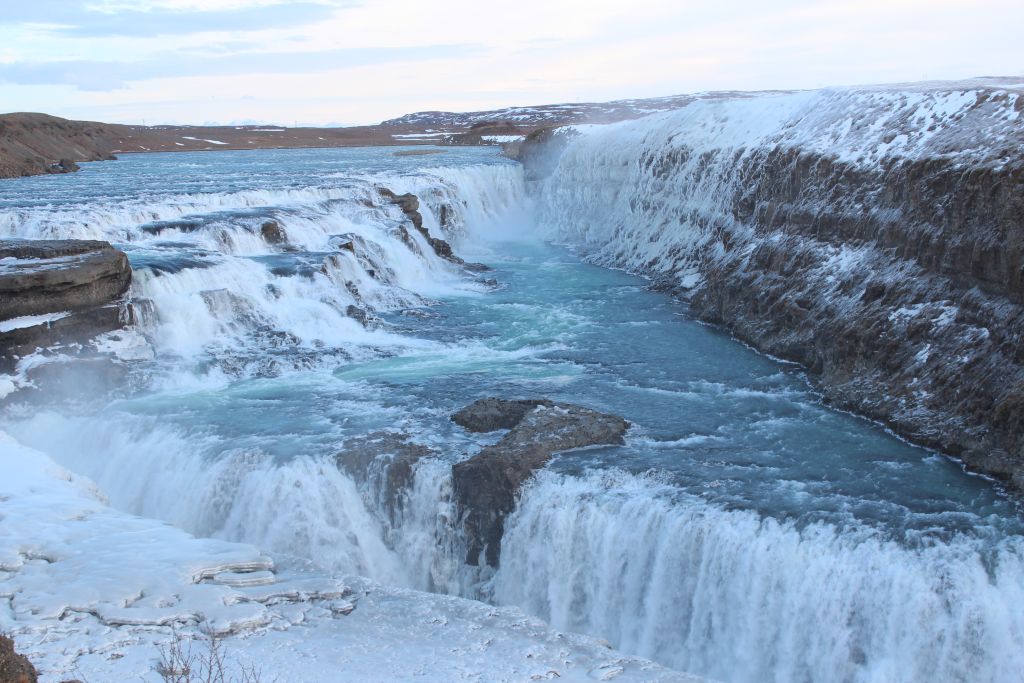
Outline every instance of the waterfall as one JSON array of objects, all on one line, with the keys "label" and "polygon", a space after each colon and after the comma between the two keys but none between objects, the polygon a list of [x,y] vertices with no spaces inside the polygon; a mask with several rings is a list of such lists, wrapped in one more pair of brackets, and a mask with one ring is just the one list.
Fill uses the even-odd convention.
[{"label": "waterfall", "polygon": [[1019,538],[991,547],[981,540],[962,537],[907,547],[867,529],[843,529],[821,524],[801,528],[747,511],[729,511],[674,494],[673,489],[648,478],[612,472],[570,477],[545,471],[525,492],[519,507],[507,525],[502,546],[502,564],[492,583],[498,603],[519,605],[561,629],[601,635],[622,649],[650,657],[679,669],[734,683],[789,682],[885,683],[891,681],[1014,681],[1024,669],[1024,656],[1017,645],[1024,634],[1024,613],[1017,607],[1024,596],[1024,547]]}]

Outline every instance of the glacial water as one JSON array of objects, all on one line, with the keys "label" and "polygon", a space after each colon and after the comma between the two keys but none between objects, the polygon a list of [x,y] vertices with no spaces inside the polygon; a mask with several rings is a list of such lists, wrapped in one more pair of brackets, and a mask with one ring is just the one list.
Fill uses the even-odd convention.
[{"label": "glacial water", "polygon": [[[545,243],[534,221],[536,189],[526,188],[519,168],[490,149],[469,148],[428,156],[396,156],[388,149],[260,151],[139,155],[86,166],[79,175],[11,180],[0,197],[0,235],[109,239],[126,250],[136,271],[132,292],[138,320],[132,333],[112,336],[107,345],[131,366],[129,391],[35,409],[12,405],[0,419],[0,428],[97,482],[115,506],[204,535],[251,542],[279,555],[310,561],[330,571],[520,606],[562,629],[598,634],[622,650],[724,681],[1019,681],[1024,667],[1024,546],[1019,508],[992,484],[938,454],[906,444],[872,423],[822,406],[800,369],[763,356],[689,316],[685,304],[652,290],[638,276],[582,262],[568,237],[561,246]],[[449,467],[496,437],[466,434],[447,419],[453,411],[481,396],[544,396],[621,414],[633,424],[625,445],[563,453],[527,487],[506,529],[498,571],[465,566],[449,497]],[[362,489],[333,460],[350,438],[378,430],[400,431],[437,452],[419,463],[401,513],[389,514],[372,482]],[[439,259],[413,230],[404,234],[402,213],[377,197],[375,187],[418,194],[430,233],[450,238],[461,257],[493,267],[474,273]],[[289,249],[266,243],[259,228],[275,220],[288,237]],[[549,192],[540,199],[547,222],[572,212]],[[351,306],[371,316],[367,327],[353,318]]]}]

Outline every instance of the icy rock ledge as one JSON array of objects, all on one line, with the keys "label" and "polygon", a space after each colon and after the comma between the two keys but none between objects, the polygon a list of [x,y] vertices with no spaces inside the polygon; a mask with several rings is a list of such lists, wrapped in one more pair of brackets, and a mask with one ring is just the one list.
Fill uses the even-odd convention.
[{"label": "icy rock ledge", "polygon": [[62,469],[43,453],[24,447],[0,431],[0,609],[0,629],[14,637],[18,651],[29,657],[45,682],[77,678],[90,681],[160,680],[155,670],[159,647],[178,637],[190,640],[210,631],[222,636],[229,667],[256,666],[266,680],[337,681],[404,680],[414,677],[427,681],[487,680],[492,681],[564,680],[677,681],[696,683],[699,679],[667,670],[645,660],[620,655],[593,638],[560,633],[514,609],[499,608],[463,599],[383,587],[359,577],[342,581],[298,565],[281,567],[252,546],[211,539],[198,539],[164,523],[112,510],[93,482]]}]

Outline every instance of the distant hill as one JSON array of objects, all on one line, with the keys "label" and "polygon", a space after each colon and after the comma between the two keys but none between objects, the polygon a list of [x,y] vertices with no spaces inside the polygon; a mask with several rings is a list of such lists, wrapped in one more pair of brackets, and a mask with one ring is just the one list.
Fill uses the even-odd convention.
[{"label": "distant hill", "polygon": [[589,123],[607,123],[636,118],[653,113],[681,108],[697,98],[688,94],[657,98],[622,100],[603,103],[582,103],[541,105],[462,113],[438,111],[417,112],[382,122],[382,126],[419,126],[443,129],[468,128],[479,123],[511,122],[517,125],[532,127]]},{"label": "distant hill", "polygon": [[73,121],[38,113],[13,113],[0,116],[0,177],[7,177],[66,172],[78,169],[74,162],[109,159],[122,127],[98,123]]},{"label": "distant hill", "polygon": [[77,171],[77,162],[113,159],[117,153],[245,149],[335,147],[380,145],[463,144],[500,144],[518,136],[525,136],[538,128],[583,123],[609,123],[685,106],[697,98],[693,96],[668,97],[596,103],[555,104],[463,113],[434,111],[413,113],[372,126],[317,128],[292,128],[264,125],[226,126],[134,126],[68,120],[40,113],[17,113],[0,115],[0,178]]}]

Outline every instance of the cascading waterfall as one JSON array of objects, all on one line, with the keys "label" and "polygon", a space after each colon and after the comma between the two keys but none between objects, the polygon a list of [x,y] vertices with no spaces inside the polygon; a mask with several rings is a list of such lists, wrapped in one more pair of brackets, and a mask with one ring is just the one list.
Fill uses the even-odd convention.
[{"label": "cascading waterfall", "polygon": [[526,492],[503,537],[502,565],[493,582],[494,597],[499,603],[521,605],[561,629],[598,634],[620,647],[689,671],[728,681],[838,681],[856,683],[899,681],[1012,681],[1024,668],[1024,658],[1016,644],[1024,634],[1024,614],[1016,607],[1024,594],[1024,547],[1018,538],[993,548],[980,540],[960,536],[948,542],[932,541],[915,548],[903,546],[869,529],[841,530],[821,524],[801,528],[745,511],[728,511],[677,494],[673,488],[646,478],[614,472],[572,477],[546,472]]},{"label": "cascading waterfall", "polygon": [[[450,537],[447,466],[439,462],[422,462],[405,514],[391,521],[372,490],[362,491],[337,465],[332,455],[353,431],[344,428],[351,416],[401,423],[403,409],[386,406],[378,389],[357,381],[350,400],[339,400],[339,383],[307,371],[328,371],[342,362],[413,352],[448,353],[448,345],[392,331],[388,325],[365,325],[351,316],[353,305],[373,315],[406,308],[421,308],[440,296],[478,296],[488,288],[439,256],[416,230],[404,230],[402,213],[376,196],[378,187],[421,196],[424,225],[432,234],[456,241],[467,237],[466,225],[490,222],[526,204],[520,169],[513,164],[490,164],[405,174],[343,175],[341,187],[164,195],[158,199],[98,199],[82,213],[49,205],[5,214],[3,229],[12,236],[121,240],[136,265],[132,293],[140,331],[152,347],[151,361],[140,367],[156,397],[86,418],[39,411],[9,428],[19,438],[59,457],[65,465],[94,478],[118,508],[165,520],[194,534],[255,543],[269,551],[311,560],[334,573],[366,575],[393,585],[457,593],[456,549],[438,552],[438,537]],[[290,391],[308,398],[268,414],[258,408],[234,414],[239,432],[225,438],[218,420],[202,426],[195,417],[263,400],[259,377],[292,376]],[[259,237],[260,224],[272,218],[289,239],[286,252]],[[281,455],[247,430],[266,429],[269,422]],[[310,393],[329,406],[307,426]],[[258,383],[233,396],[221,395],[234,381]],[[308,439],[294,431],[317,433]]]},{"label": "cascading waterfall", "polygon": [[[582,249],[599,263],[674,278],[679,285],[695,286],[708,262],[720,256],[723,230],[734,245],[752,237],[727,207],[745,189],[734,164],[757,144],[770,144],[782,123],[815,115],[813,95],[731,103],[727,118],[712,103],[590,132],[571,143],[553,177],[528,188],[520,168],[507,162],[354,173],[284,182],[272,174],[255,186],[214,193],[189,186],[137,199],[104,185],[82,208],[30,206],[0,213],[0,235],[113,239],[126,248],[137,270],[132,294],[153,357],[139,366],[151,393],[124,399],[86,416],[43,411],[17,416],[4,430],[95,480],[116,506],[196,533],[248,542],[343,573],[364,574],[391,584],[483,598],[524,608],[562,629],[598,634],[622,649],[729,682],[1017,681],[1023,668],[1024,619],[1015,607],[1024,597],[1024,549],[1018,536],[993,532],[915,534],[897,540],[869,524],[793,523],[753,505],[733,507],[683,491],[686,476],[657,478],[595,467],[543,472],[523,493],[519,508],[507,522],[499,569],[466,567],[450,490],[451,462],[476,452],[489,438],[454,433],[446,415],[486,390],[601,402],[619,386],[634,390],[618,407],[653,396],[707,399],[690,377],[597,382],[602,373],[627,373],[630,360],[605,350],[615,341],[533,344],[541,322],[573,335],[608,327],[639,349],[654,342],[645,319],[613,327],[613,316],[652,300],[614,298],[640,286],[634,281],[591,280],[563,255],[508,254],[509,278],[518,285],[543,280],[530,301],[505,300],[479,313],[501,289],[437,255],[374,188],[417,194],[428,233],[453,241],[460,256],[498,253],[486,245],[531,232],[534,202],[546,236]],[[362,489],[334,461],[347,439],[376,429],[400,432],[435,449],[420,461],[399,510],[386,501],[380,475]],[[803,390],[772,365],[772,381],[746,404],[719,395],[702,420],[736,412],[735,421],[756,420],[768,429],[805,420]],[[722,428],[687,428],[655,440],[643,414],[626,447],[674,443],[668,457],[688,458],[692,447],[739,448]],[[538,299],[571,285],[607,319]],[[708,364],[732,362],[669,337],[660,362],[691,352]],[[708,489],[734,474],[728,452],[706,464]],[[281,227],[290,249],[269,243],[259,232],[268,219]],[[759,372],[746,360],[720,381],[742,383]],[[769,459],[755,449],[736,456],[751,471]],[[513,341],[499,337],[512,315],[527,332]],[[885,461],[896,470],[922,468],[919,455]],[[501,374],[517,363],[532,363],[537,372]],[[451,357],[472,360],[457,373],[446,372]],[[842,137],[839,123],[818,121],[817,127]],[[779,427],[772,445],[795,438]],[[725,356],[741,348],[719,337]],[[809,508],[819,502],[810,492],[798,491]]]}]

